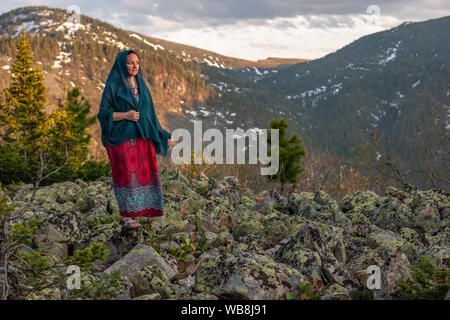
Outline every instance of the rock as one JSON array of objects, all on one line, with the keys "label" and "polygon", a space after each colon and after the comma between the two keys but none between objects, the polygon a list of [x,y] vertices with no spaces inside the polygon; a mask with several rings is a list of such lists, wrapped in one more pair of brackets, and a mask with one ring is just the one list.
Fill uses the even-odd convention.
[{"label": "rock", "polygon": [[162,184],[163,188],[163,192],[166,194],[167,193],[173,195],[181,195],[189,198],[198,199],[202,199],[202,197],[196,192],[191,189],[187,184],[180,181],[169,181],[164,184]]},{"label": "rock", "polygon": [[116,300],[128,300],[132,298],[134,296],[133,291],[133,285],[129,278],[125,276],[122,275],[119,280],[119,282],[122,287],[122,288],[114,298]]},{"label": "rock", "polygon": [[[320,232],[316,226],[312,224],[307,225],[302,227],[297,231],[284,240],[280,248],[275,254],[275,259],[290,264],[297,265],[294,251],[298,248],[318,253],[320,257],[326,255],[326,248],[321,236]],[[294,256],[291,256],[292,253]]]},{"label": "rock", "polygon": [[208,231],[210,232],[217,233],[219,228],[217,227],[215,223],[211,218],[203,216],[199,213],[195,216],[194,222],[197,230],[203,231],[204,232]]},{"label": "rock", "polygon": [[67,181],[60,183],[56,183],[52,185],[52,189],[55,194],[55,201],[60,204],[67,202],[71,202],[73,203],[79,193],[82,189],[82,188],[77,184],[73,182]]},{"label": "rock", "polygon": [[190,183],[194,188],[195,191],[201,195],[206,195],[209,189],[210,184],[208,180],[200,180],[202,181],[196,180],[191,180]]},{"label": "rock", "polygon": [[332,283],[328,288],[324,290],[320,297],[320,300],[351,300],[350,295],[350,291],[337,283]]},{"label": "rock", "polygon": [[154,293],[158,293],[162,299],[178,299],[187,293],[187,289],[180,285],[174,284],[171,283],[166,273],[159,265],[153,264],[145,267],[134,274],[131,278],[133,284],[134,292],[136,296],[146,295]]},{"label": "rock", "polygon": [[[335,200],[329,195],[323,191],[316,191],[314,195],[313,201],[317,203],[323,207],[325,207],[328,209],[325,211],[336,213],[340,211],[340,209],[336,200]],[[323,212],[323,209],[319,211]]]},{"label": "rock", "polygon": [[[309,224],[302,227],[297,231],[282,241],[279,248],[274,254],[274,259],[292,266],[301,272],[311,282],[316,279],[320,280],[324,283],[329,283],[336,282],[350,289],[359,288],[359,283],[345,267],[346,257],[344,241],[342,233],[339,229],[335,228],[334,231],[335,236],[332,236],[332,232],[327,232],[325,226],[321,224]],[[339,259],[335,257],[335,251],[337,254]],[[319,230],[318,226],[325,229]]]},{"label": "rock", "polygon": [[350,291],[355,290],[361,290],[362,288],[359,282],[345,266],[332,256],[326,256],[322,261],[322,270],[323,276],[325,283],[329,284],[336,283],[343,287],[344,287]]},{"label": "rock", "polygon": [[189,300],[220,300],[218,299],[220,298],[215,295],[207,293],[202,292],[202,293],[195,294],[191,296],[189,296]]},{"label": "rock", "polygon": [[45,220],[49,223],[53,225],[63,232],[65,238],[71,243],[84,242],[89,238],[90,233],[86,224],[81,215],[77,211],[71,211],[64,213],[55,212]]},{"label": "rock", "polygon": [[191,274],[188,277],[178,280],[178,283],[184,287],[189,290],[195,285],[195,276]]},{"label": "rock", "polygon": [[[109,265],[118,260],[122,257],[137,245],[143,241],[143,235],[140,230],[123,228],[123,224],[116,222],[101,224],[92,229],[90,239],[91,242],[96,242],[103,243],[105,248],[109,250],[109,253],[106,260],[107,264]],[[83,243],[83,247],[88,245],[88,243]],[[76,248],[81,245],[77,245]]]},{"label": "rock", "polygon": [[215,295],[223,299],[248,299],[252,300],[269,299],[284,299],[288,292],[299,294],[298,289],[299,284],[304,278],[298,271],[291,267],[284,264],[278,263],[267,257],[262,255],[246,252],[242,252],[234,254],[222,254],[217,251],[210,252],[206,258],[195,273],[195,290]]},{"label": "rock", "polygon": [[342,213],[338,204],[336,201],[323,191],[318,191],[313,194],[304,192],[291,194],[289,202],[289,211],[297,215],[299,215],[308,219],[321,222],[326,222],[330,224],[335,224],[341,226],[346,226],[351,227],[351,224],[347,217]]},{"label": "rock", "polygon": [[88,184],[79,178],[76,178],[75,183],[79,185],[81,188],[85,188],[89,186]]},{"label": "rock", "polygon": [[257,199],[261,199],[251,210],[256,211],[264,213],[270,213],[276,203],[276,200],[270,195],[268,194],[258,195]]},{"label": "rock", "polygon": [[395,197],[401,201],[402,201],[405,199],[411,197],[409,196],[411,195],[406,192],[400,190],[392,186],[388,186],[385,191],[385,195],[393,197]]},{"label": "rock", "polygon": [[[274,191],[263,191],[257,194],[248,188],[240,188],[238,180],[234,176],[217,180],[202,174],[195,180],[189,180],[178,171],[165,169],[161,173],[165,201],[164,216],[151,218],[151,235],[144,235],[141,230],[124,229],[121,222],[110,176],[88,183],[81,181],[58,183],[40,188],[32,205],[18,222],[25,224],[38,217],[43,222],[32,238],[33,246],[27,249],[23,246],[18,250],[30,252],[39,248],[49,249],[51,264],[70,257],[77,250],[86,248],[90,243],[102,243],[109,252],[106,261],[96,259],[94,266],[82,273],[84,286],[80,299],[96,299],[100,298],[148,300],[165,299],[285,299],[287,293],[300,297],[299,285],[302,280],[321,280],[326,287],[321,293],[320,299],[349,299],[350,296],[368,298],[365,291],[368,267],[375,264],[381,268],[382,289],[373,291],[375,299],[403,299],[402,289],[395,284],[400,277],[410,275],[410,264],[416,264],[420,255],[428,255],[439,267],[450,268],[450,198],[448,194],[434,190],[421,191],[414,187],[404,191],[388,186],[383,195],[361,190],[345,195],[338,202],[324,191],[290,193],[289,200]],[[24,185],[8,191],[8,204],[17,203],[20,209],[31,196],[32,186]],[[67,289],[39,291],[29,287],[30,299],[67,299]],[[105,277],[114,270],[122,270],[121,287],[105,281]],[[180,256],[168,248],[180,248],[187,238],[191,243],[181,258],[188,258],[189,262],[180,261]],[[20,295],[11,286],[11,295],[15,297]],[[151,242],[154,248],[143,244]]]},{"label": "rock", "polygon": [[158,293],[153,293],[151,294],[147,294],[136,297],[135,297],[131,300],[159,300],[161,299],[161,295]]},{"label": "rock", "polygon": [[112,198],[109,198],[107,202],[107,206],[106,208],[107,212],[111,215],[118,215],[120,214],[120,210],[118,206],[117,200]]},{"label": "rock", "polygon": [[252,220],[248,220],[240,221],[238,220],[233,227],[232,232],[233,236],[239,239],[240,237],[244,237],[250,235],[254,235],[261,231],[263,229],[263,225],[258,221]]},{"label": "rock", "polygon": [[264,236],[261,240],[261,245],[265,248],[273,247],[275,245],[284,238],[288,236],[290,233],[288,221],[284,218],[287,216],[271,215],[263,217],[261,222],[263,226],[263,230],[261,230],[261,234],[264,234]]},{"label": "rock", "polygon": [[402,249],[406,245],[406,241],[397,235],[393,232],[388,230],[381,230],[370,233],[368,237],[373,244],[372,248],[380,246],[388,250],[389,252],[394,253]]},{"label": "rock", "polygon": [[442,206],[438,208],[438,209],[440,213],[440,219],[443,220],[450,216],[450,206]]},{"label": "rock", "polygon": [[194,215],[199,212],[204,208],[207,202],[205,199],[197,199],[189,198],[187,199],[182,201],[180,205],[180,215],[183,219],[187,217],[192,214],[194,214]]},{"label": "rock", "polygon": [[381,228],[397,232],[403,227],[410,227],[414,226],[412,219],[412,215],[411,208],[407,205],[403,203],[395,197],[386,196],[388,197],[382,197],[379,201],[379,206],[374,211],[370,213],[370,222]]},{"label": "rock", "polygon": [[45,221],[39,228],[35,235],[33,241],[35,246],[44,249],[49,250],[50,259],[50,263],[54,264],[68,256],[68,242],[65,237],[62,231],[55,226]]},{"label": "rock", "polygon": [[240,201],[239,182],[237,178],[232,176],[228,176],[216,182],[212,189],[208,194],[208,199],[219,197],[224,197],[230,200],[234,207],[237,207]]},{"label": "rock", "polygon": [[399,252],[390,258],[387,262],[381,269],[381,289],[374,292],[374,298],[386,300],[397,299],[401,297],[401,288],[397,285],[397,281],[402,277],[407,278],[411,278],[411,271],[409,267],[410,263],[407,256]]},{"label": "rock", "polygon": [[361,212],[365,214],[369,214],[375,210],[377,201],[378,201],[379,197],[377,194],[372,191],[367,191],[359,190],[351,194],[348,194],[342,197],[338,202],[339,207],[341,208],[343,212],[347,213],[348,212]]},{"label": "rock", "polygon": [[27,300],[61,300],[62,298],[61,292],[60,289],[56,288],[46,288],[36,292],[33,292],[27,295]]},{"label": "rock", "polygon": [[450,268],[450,245],[449,247],[447,243],[447,246],[443,247],[439,246],[433,246],[428,248],[417,254],[415,258],[412,262],[414,263],[412,264],[416,264],[420,261],[418,261],[418,257],[422,255],[427,256],[428,256],[435,262],[437,267],[442,268]]},{"label": "rock", "polygon": [[439,231],[440,227],[441,227],[440,222],[440,215],[436,207],[431,207],[428,205],[421,208],[416,209],[417,214],[414,214],[412,219],[413,221],[412,225],[423,230],[423,231],[427,233],[434,234]]},{"label": "rock", "polygon": [[156,265],[160,267],[166,274],[169,279],[173,278],[176,274],[176,273],[170,266],[153,248],[143,244],[140,244],[135,247],[123,257],[105,270],[104,273],[108,274],[115,270],[121,270],[122,274],[130,278],[131,278],[140,270],[147,266],[152,265]]}]

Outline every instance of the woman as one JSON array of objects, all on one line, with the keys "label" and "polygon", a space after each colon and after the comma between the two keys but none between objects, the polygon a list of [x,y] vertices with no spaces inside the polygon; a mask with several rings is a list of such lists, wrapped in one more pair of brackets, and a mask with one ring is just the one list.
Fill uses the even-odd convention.
[{"label": "woman", "polygon": [[156,115],[151,95],[142,75],[138,54],[132,50],[127,50],[118,53],[105,85],[97,118],[100,123],[102,144],[106,148],[111,165],[114,190],[120,212],[126,226],[131,228],[142,227],[135,219],[140,216],[149,217],[162,216],[164,203],[161,183],[157,163],[156,154],[167,154],[168,144],[171,134],[162,128]]}]

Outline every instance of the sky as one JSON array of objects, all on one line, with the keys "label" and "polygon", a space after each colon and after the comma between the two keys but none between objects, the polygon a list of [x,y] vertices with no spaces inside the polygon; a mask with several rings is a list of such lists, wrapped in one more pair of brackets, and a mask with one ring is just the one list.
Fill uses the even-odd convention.
[{"label": "sky", "polygon": [[108,23],[122,29],[141,33],[145,35],[194,46],[228,56],[256,61],[270,57],[316,59],[335,51],[365,35],[392,28],[406,21],[423,21],[450,15],[450,0],[444,0],[297,0],[110,0],[106,1],[92,0],[42,0],[17,0],[0,2],[0,14],[16,8],[31,5],[44,5],[49,7],[66,9],[70,6],[78,6],[81,13]]}]

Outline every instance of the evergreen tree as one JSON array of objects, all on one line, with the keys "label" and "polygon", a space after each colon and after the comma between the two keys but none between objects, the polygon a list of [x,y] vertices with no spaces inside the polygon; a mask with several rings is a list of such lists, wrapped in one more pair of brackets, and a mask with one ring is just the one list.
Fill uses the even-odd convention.
[{"label": "evergreen tree", "polygon": [[46,102],[46,98],[45,94],[47,89],[44,84],[43,78],[40,67],[33,68],[33,58],[25,31],[23,31],[23,35],[21,41],[16,45],[18,52],[16,59],[11,69],[12,70],[10,86],[4,89],[6,104],[0,104],[0,120],[4,128],[3,138],[5,142],[17,148],[22,153],[25,163],[31,163],[38,160],[39,156],[39,148],[44,147],[45,143],[42,138],[46,136],[46,122],[47,118],[44,108]]},{"label": "evergreen tree", "polygon": [[[289,140],[286,137],[286,132],[288,125],[288,121],[282,118],[278,120],[273,119],[270,124],[271,129],[279,129],[279,172],[275,175],[267,176],[271,180],[278,180],[282,185],[281,193],[284,192],[285,183],[289,183],[296,184],[298,175],[304,171],[300,163],[301,157],[305,155],[305,151],[301,145],[301,141],[297,134],[292,134]],[[271,139],[270,131],[268,131],[268,145],[270,145]]]},{"label": "evergreen tree", "polygon": [[58,166],[68,159],[68,167],[64,170],[60,171],[59,177],[55,175],[52,179],[70,179],[74,178],[82,163],[87,159],[88,151],[87,147],[92,136],[85,130],[96,121],[96,116],[90,116],[90,104],[81,94],[78,87],[68,91],[65,101],[54,110],[50,116],[52,123],[52,129],[50,133],[50,138],[53,145],[53,150],[54,166]]}]

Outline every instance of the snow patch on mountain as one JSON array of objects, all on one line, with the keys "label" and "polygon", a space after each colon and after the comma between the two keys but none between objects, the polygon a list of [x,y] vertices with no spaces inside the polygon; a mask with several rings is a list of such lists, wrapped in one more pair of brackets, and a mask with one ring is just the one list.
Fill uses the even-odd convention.
[{"label": "snow patch on mountain", "polygon": [[22,31],[25,27],[25,31],[28,32],[32,30],[39,30],[39,26],[35,24],[35,23],[34,19],[33,21],[24,22],[20,25],[17,27],[16,32],[14,36],[15,37],[17,37]]},{"label": "snow patch on mountain", "polygon": [[389,48],[382,54],[379,56],[382,58],[379,62],[379,65],[385,65],[389,62],[394,60],[396,57],[397,52],[400,45],[402,41],[400,39],[395,45],[394,47]]}]

